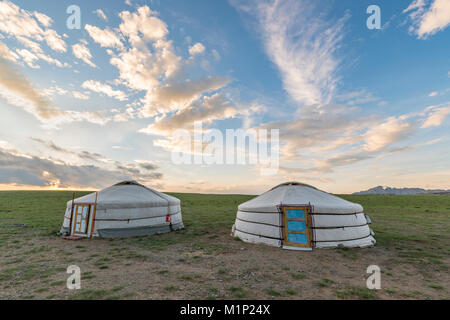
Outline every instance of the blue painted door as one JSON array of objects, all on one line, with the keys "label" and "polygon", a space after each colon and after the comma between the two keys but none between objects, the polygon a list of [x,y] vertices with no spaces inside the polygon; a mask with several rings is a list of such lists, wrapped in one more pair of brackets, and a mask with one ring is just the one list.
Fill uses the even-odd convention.
[{"label": "blue painted door", "polygon": [[291,246],[310,247],[310,236],[309,217],[310,207],[283,207],[284,217],[284,243]]}]

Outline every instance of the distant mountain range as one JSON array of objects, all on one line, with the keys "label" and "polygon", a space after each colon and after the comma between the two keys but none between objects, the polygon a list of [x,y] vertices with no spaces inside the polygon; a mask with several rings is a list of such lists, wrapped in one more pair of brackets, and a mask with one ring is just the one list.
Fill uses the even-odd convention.
[{"label": "distant mountain range", "polygon": [[363,191],[352,193],[355,195],[373,195],[377,194],[386,195],[406,195],[427,194],[450,194],[450,189],[446,190],[440,189],[430,190],[419,188],[394,188],[382,186],[378,186],[373,188]]}]

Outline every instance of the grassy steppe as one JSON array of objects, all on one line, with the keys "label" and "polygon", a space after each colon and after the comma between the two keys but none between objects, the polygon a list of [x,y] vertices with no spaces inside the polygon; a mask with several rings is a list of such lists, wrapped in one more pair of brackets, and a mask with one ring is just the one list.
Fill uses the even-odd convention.
[{"label": "grassy steppe", "polygon": [[[374,248],[319,250],[308,252],[293,252],[265,246],[248,244],[231,238],[230,231],[235,217],[237,205],[253,197],[241,195],[172,194],[181,199],[183,218],[186,228],[181,231],[157,236],[110,240],[104,239],[69,241],[56,236],[61,224],[66,204],[72,197],[72,192],[60,191],[2,191],[0,197],[0,299],[174,299],[183,298],[206,299],[244,298],[255,299],[321,299],[448,299],[450,283],[448,270],[450,253],[450,196],[425,195],[415,196],[363,196],[343,195],[345,199],[362,204],[371,218],[377,244]],[[367,265],[378,264],[382,271],[382,290],[368,290],[365,286]],[[67,267],[72,264],[80,266],[82,273],[82,290],[66,290]],[[83,196],[84,192],[76,192],[76,197]]]}]

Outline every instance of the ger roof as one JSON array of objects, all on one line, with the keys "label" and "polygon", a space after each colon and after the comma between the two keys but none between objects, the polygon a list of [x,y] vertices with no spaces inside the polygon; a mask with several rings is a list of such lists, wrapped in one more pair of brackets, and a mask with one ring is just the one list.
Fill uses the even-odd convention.
[{"label": "ger roof", "polygon": [[363,207],[359,204],[353,203],[336,196],[320,190],[312,186],[299,182],[294,181],[281,184],[262,194],[238,206],[239,211],[267,213],[270,212],[278,212],[277,206],[282,205],[312,205],[314,213],[347,214],[363,212]]},{"label": "ger roof", "polygon": [[[165,194],[143,185],[135,181],[124,181],[101,190],[98,193],[97,202],[98,208],[103,207],[130,207],[128,208],[137,207],[156,207],[172,205],[180,205],[180,200],[172,196]],[[96,192],[75,199],[75,203],[94,203],[96,200]],[[70,206],[72,201],[68,201],[68,206]]]}]

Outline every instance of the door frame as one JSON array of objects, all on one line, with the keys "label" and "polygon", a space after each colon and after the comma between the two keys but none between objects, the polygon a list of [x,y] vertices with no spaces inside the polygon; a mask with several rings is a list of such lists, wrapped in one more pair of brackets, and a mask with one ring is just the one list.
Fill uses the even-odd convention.
[{"label": "door frame", "polygon": [[[312,248],[313,237],[311,225],[311,209],[312,209],[310,205],[283,205],[281,207],[283,218],[282,216],[283,222],[283,245],[289,247]],[[298,231],[288,231],[288,221],[305,221],[306,227],[306,232]],[[307,243],[297,243],[288,241],[288,233],[293,233],[306,234],[307,238]],[[303,219],[287,218],[287,209],[299,209],[304,210],[305,214],[305,218]]]},{"label": "door frame", "polygon": [[[74,200],[72,200],[71,226],[70,224],[71,235],[77,236],[80,237],[87,237],[92,238],[93,233],[94,231],[95,219],[97,207],[98,196],[98,192],[96,192],[95,197],[95,203],[85,202],[74,203]],[[88,211],[89,216],[87,220],[86,233],[75,233],[76,217],[77,213],[76,212],[77,207],[78,209],[78,205],[83,206],[88,206],[89,208],[89,213]]]},{"label": "door frame", "polygon": [[[72,219],[71,234],[76,236],[83,237],[89,237],[91,233],[90,230],[93,213],[93,204],[91,203],[75,203],[74,206],[73,214]],[[86,232],[84,233],[80,233],[74,230],[77,223],[77,216],[82,214],[82,212],[78,214],[78,208],[80,207],[87,207],[88,209],[86,221]]]}]

